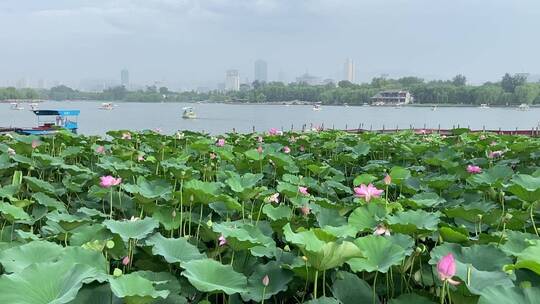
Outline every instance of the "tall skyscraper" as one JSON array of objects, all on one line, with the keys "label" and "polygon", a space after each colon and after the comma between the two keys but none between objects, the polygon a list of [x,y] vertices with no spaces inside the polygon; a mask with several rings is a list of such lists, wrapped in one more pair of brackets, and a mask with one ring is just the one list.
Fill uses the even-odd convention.
[{"label": "tall skyscraper", "polygon": [[353,60],[349,59],[346,59],[344,66],[344,76],[343,80],[346,80],[352,83],[356,82],[355,81],[355,66]]},{"label": "tall skyscraper", "polygon": [[267,62],[262,60],[256,60],[254,66],[254,80],[256,80],[260,82],[266,82],[268,81],[267,72]]},{"label": "tall skyscraper", "polygon": [[123,69],[122,71],[121,69],[121,85],[127,88],[129,87],[129,71],[127,69]]},{"label": "tall skyscraper", "polygon": [[238,70],[228,70],[226,73],[225,86],[225,90],[228,91],[239,91],[240,87],[240,83],[239,72]]}]

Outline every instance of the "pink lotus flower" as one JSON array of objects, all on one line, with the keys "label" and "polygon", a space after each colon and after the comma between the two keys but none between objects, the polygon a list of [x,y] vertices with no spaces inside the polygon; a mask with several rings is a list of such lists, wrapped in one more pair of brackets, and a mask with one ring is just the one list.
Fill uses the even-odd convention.
[{"label": "pink lotus flower", "polygon": [[392,183],[392,179],[390,175],[388,173],[384,178],[383,180],[385,185],[390,185]]},{"label": "pink lotus flower", "polygon": [[380,197],[380,196],[384,191],[378,189],[371,184],[370,183],[367,187],[365,184],[361,184],[360,187],[355,187],[354,190],[356,196],[364,198],[366,202],[368,202],[374,197]]},{"label": "pink lotus flower", "polygon": [[16,155],[16,151],[14,149],[10,148],[8,148],[7,151],[8,155],[12,156]]},{"label": "pink lotus flower", "polygon": [[289,154],[291,151],[291,149],[287,146],[286,145],[283,149],[283,152],[287,154]]},{"label": "pink lotus flower", "polygon": [[257,151],[260,155],[261,154],[263,153],[263,150],[262,146],[258,146]]},{"label": "pink lotus flower", "polygon": [[216,158],[216,154],[211,152],[209,155],[210,159],[212,159],[212,160]]},{"label": "pink lotus flower", "polygon": [[36,149],[40,144],[40,142],[36,140],[33,140],[31,144],[32,149]]},{"label": "pink lotus flower", "polygon": [[467,170],[468,173],[474,174],[478,174],[482,172],[482,171],[481,167],[473,165],[468,165],[466,170]]},{"label": "pink lotus flower", "polygon": [[300,186],[299,185],[298,190],[302,195],[307,195],[305,196],[309,195],[308,188],[306,187]]},{"label": "pink lotus flower", "polygon": [[279,203],[279,193],[274,193],[276,194],[273,194],[267,198],[267,202],[272,203]]},{"label": "pink lotus flower", "polygon": [[499,150],[495,151],[491,151],[488,155],[489,158],[496,158],[501,157],[504,153],[503,151]]},{"label": "pink lotus flower", "polygon": [[278,135],[278,131],[279,132],[277,128],[270,128],[268,132],[270,136],[271,135]]},{"label": "pink lotus flower", "polygon": [[129,265],[130,261],[130,260],[129,256],[125,256],[122,260],[122,264],[125,266]]},{"label": "pink lotus flower", "polygon": [[225,139],[221,138],[219,138],[216,143],[216,146],[221,147],[223,147],[225,144]]},{"label": "pink lotus flower", "polygon": [[226,245],[228,243],[226,239],[223,235],[219,235],[221,236],[218,239],[219,244],[218,242],[218,244],[220,247]]},{"label": "pink lotus flower", "polygon": [[262,280],[262,282],[263,286],[267,287],[269,285],[270,281],[268,275],[265,275]]},{"label": "pink lotus flower", "polygon": [[305,205],[300,208],[300,209],[303,215],[309,215],[311,211],[310,207],[307,205]]},{"label": "pink lotus flower", "polygon": [[126,132],[124,133],[123,133],[121,138],[125,140],[130,140],[132,139],[131,134],[132,133]]},{"label": "pink lotus flower", "polygon": [[105,148],[104,146],[98,146],[95,150],[96,153],[99,154],[105,154],[106,149]]},{"label": "pink lotus flower", "polygon": [[387,236],[391,236],[390,231],[384,224],[380,224],[376,226],[373,233],[374,235],[378,235],[380,236],[382,235]]},{"label": "pink lotus flower", "polygon": [[437,269],[438,275],[441,281],[446,281],[453,285],[457,285],[461,283],[452,279],[456,272],[456,265],[454,257],[451,253],[447,255],[441,258],[441,259],[437,264]]},{"label": "pink lotus flower", "polygon": [[109,188],[113,186],[119,185],[122,181],[122,179],[120,178],[115,178],[111,176],[104,176],[100,177],[100,186],[104,188]]}]

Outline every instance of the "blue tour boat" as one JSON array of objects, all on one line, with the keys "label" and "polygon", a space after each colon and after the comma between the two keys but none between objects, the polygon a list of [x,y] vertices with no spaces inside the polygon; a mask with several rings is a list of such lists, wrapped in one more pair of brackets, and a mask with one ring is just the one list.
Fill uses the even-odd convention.
[{"label": "blue tour boat", "polygon": [[80,113],[80,110],[33,110],[34,114],[37,116],[38,122],[38,126],[34,128],[24,128],[18,129],[15,131],[22,134],[33,135],[45,135],[52,134],[56,133],[61,130],[66,130],[70,131],[75,134],[77,134],[78,126],[78,117]]}]

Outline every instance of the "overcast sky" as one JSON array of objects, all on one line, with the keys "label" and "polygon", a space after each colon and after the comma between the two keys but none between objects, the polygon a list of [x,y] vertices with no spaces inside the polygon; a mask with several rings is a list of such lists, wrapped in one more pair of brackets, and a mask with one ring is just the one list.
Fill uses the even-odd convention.
[{"label": "overcast sky", "polygon": [[253,62],[260,58],[268,62],[269,78],[274,81],[282,70],[289,80],[305,72],[326,78],[341,78],[344,61],[348,56],[355,61],[358,80],[365,81],[384,72],[391,76],[414,75],[426,78],[449,78],[458,73],[464,74],[473,82],[497,80],[506,72],[528,72],[540,75],[540,0],[198,0],[0,0],[0,84],[25,78],[30,81],[41,79],[77,83],[82,79],[118,79],[122,68],[128,68],[133,82],[144,83],[158,80],[167,82],[175,87],[205,85],[224,81],[225,69],[240,69],[241,79],[253,79]]}]

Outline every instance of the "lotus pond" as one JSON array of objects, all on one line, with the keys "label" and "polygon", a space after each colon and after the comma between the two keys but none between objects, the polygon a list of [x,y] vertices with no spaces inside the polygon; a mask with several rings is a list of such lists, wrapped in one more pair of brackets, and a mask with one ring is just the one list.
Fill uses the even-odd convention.
[{"label": "lotus pond", "polygon": [[540,303],[540,246],[537,223],[540,194],[540,140],[535,138],[455,131],[451,136],[405,132],[394,134],[352,134],[334,131],[283,134],[272,129],[268,134],[229,134],[217,137],[187,131],[170,136],[152,132],[109,132],[107,139],[61,133],[51,137],[0,135],[0,303],[16,304],[79,303],[389,303]]}]

